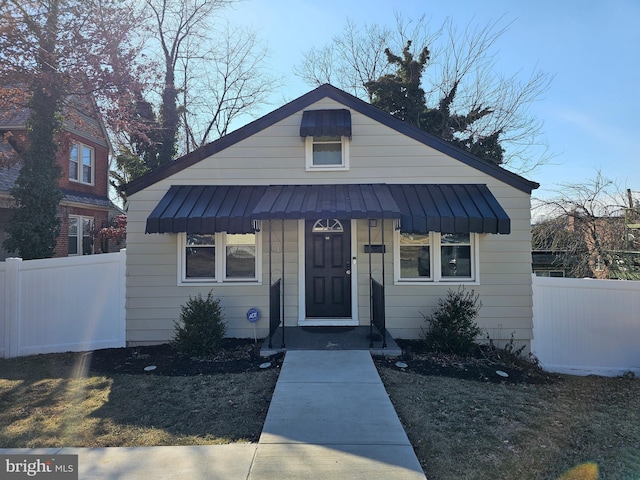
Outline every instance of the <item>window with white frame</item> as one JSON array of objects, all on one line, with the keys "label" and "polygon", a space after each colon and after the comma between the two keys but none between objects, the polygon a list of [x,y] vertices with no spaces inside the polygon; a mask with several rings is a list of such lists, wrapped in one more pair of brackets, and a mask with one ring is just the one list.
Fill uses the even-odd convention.
[{"label": "window with white frame", "polygon": [[424,280],[431,279],[431,268],[430,235],[399,234],[399,271],[401,279],[409,279]]},{"label": "window with white frame", "polygon": [[93,148],[80,143],[72,143],[70,147],[69,160],[69,180],[92,185],[94,182],[94,174],[95,152]]},{"label": "window with white frame", "polygon": [[472,268],[471,257],[472,247],[470,234],[440,234],[440,264],[441,266],[440,273],[443,280],[454,278],[455,279],[461,278],[468,279],[472,279]]},{"label": "window with white frame", "polygon": [[340,136],[307,136],[305,141],[306,155],[306,164],[307,170],[345,170],[349,168],[349,141],[348,137]]},{"label": "window with white frame", "polygon": [[442,234],[435,232],[424,234],[412,234],[395,232],[394,251],[395,278],[398,283],[463,281],[475,281],[477,277],[476,250],[476,234]]},{"label": "window with white frame", "polygon": [[85,217],[83,216],[69,215],[68,238],[68,256],[83,255],[89,255],[94,253],[93,248],[93,237],[92,233],[94,220],[92,217]]},{"label": "window with white frame", "polygon": [[223,232],[209,235],[180,234],[180,282],[188,283],[257,282],[260,276],[260,262],[259,233],[241,234],[228,234]]}]

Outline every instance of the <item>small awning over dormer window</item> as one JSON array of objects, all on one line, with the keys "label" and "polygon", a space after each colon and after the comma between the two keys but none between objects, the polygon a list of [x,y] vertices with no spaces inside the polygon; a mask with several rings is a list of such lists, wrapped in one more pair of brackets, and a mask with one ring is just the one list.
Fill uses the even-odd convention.
[{"label": "small awning over dormer window", "polygon": [[300,131],[300,136],[305,137],[311,136],[320,137],[351,137],[352,133],[351,115],[349,110],[343,109],[325,109],[323,110],[314,110],[304,111]]}]

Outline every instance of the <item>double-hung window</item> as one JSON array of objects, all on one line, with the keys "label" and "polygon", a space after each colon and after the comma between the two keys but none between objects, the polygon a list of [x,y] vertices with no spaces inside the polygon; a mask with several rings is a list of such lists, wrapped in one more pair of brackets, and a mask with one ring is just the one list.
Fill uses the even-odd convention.
[{"label": "double-hung window", "polygon": [[260,262],[259,233],[239,234],[228,234],[223,232],[209,235],[180,234],[180,283],[217,283],[258,282],[260,278]]},{"label": "double-hung window", "polygon": [[431,244],[429,235],[417,235],[399,234],[399,275],[401,279],[427,280],[432,278],[431,259]]},{"label": "double-hung window", "polygon": [[69,160],[69,179],[76,182],[93,185],[94,181],[95,157],[95,152],[93,148],[79,143],[72,143],[70,147]]},{"label": "double-hung window", "polygon": [[348,170],[349,166],[349,155],[348,151],[349,141],[348,137],[336,136],[308,136],[306,139],[306,164],[307,170]]},{"label": "double-hung window", "polygon": [[410,283],[437,282],[477,282],[477,254],[476,250],[477,234],[444,234],[433,232],[426,234],[411,234],[396,232],[394,246],[395,279],[397,284]]},{"label": "double-hung window", "polygon": [[68,236],[68,256],[83,255],[88,255],[93,254],[93,238],[92,234],[93,226],[93,218],[80,216],[70,215],[69,217]]}]

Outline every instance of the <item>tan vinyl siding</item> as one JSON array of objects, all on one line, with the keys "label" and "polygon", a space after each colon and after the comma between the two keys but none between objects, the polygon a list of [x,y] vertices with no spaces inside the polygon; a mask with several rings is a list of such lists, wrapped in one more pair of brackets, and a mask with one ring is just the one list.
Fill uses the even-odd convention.
[{"label": "tan vinyl siding", "polygon": [[[228,336],[253,338],[253,325],[246,320],[246,312],[251,306],[259,309],[262,317],[257,324],[257,334],[263,337],[268,332],[269,270],[268,223],[264,221],[262,232],[262,285],[178,286],[178,236],[174,234],[144,234],[146,218],[171,185],[379,183],[479,183],[487,185],[511,218],[511,235],[479,235],[479,284],[466,287],[479,293],[482,304],[479,323],[494,339],[508,339],[514,331],[517,339],[526,343],[531,337],[532,326],[530,245],[530,202],[529,195],[467,165],[356,112],[352,111],[353,136],[350,145],[350,169],[346,171],[306,171],[304,142],[299,133],[302,110],[226,149],[140,191],[129,197],[127,252],[127,340],[134,343],[166,342],[173,336],[173,321],[178,319],[181,305],[198,292],[205,295],[212,289],[215,296],[221,298],[228,325]],[[386,221],[385,282],[387,286],[387,325],[393,336],[413,338],[420,336],[423,321],[420,311],[427,314],[450,289],[457,289],[457,284],[394,285],[393,254],[393,222]],[[285,312],[287,325],[296,325],[298,318],[298,223],[294,220],[285,221]],[[369,322],[368,258],[364,253],[364,244],[368,243],[366,221],[357,221],[357,274],[359,323],[365,325]],[[273,276],[279,279],[281,268],[281,223],[273,221]],[[324,100],[308,108],[344,108],[340,103]],[[380,280],[380,255],[374,255],[374,277]],[[378,228],[374,233],[373,243],[381,243]]]}]

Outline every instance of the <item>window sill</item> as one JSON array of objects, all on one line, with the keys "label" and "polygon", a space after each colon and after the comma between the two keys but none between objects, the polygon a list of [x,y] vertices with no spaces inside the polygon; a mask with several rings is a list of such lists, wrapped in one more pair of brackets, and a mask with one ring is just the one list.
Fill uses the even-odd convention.
[{"label": "window sill", "polygon": [[95,183],[89,183],[81,181],[80,181],[76,179],[69,178],[69,182],[81,185],[90,186],[95,186]]},{"label": "window sill", "polygon": [[436,281],[432,280],[394,280],[394,285],[399,286],[417,286],[436,285],[438,286],[455,284],[466,285],[478,285],[481,283],[477,280],[469,279],[459,279],[453,278],[449,280],[440,280]]},{"label": "window sill", "polygon": [[213,280],[205,280],[201,281],[197,280],[183,280],[178,282],[178,286],[209,286],[214,287],[237,286],[259,286],[263,284],[261,281],[255,280],[236,280],[238,281],[227,280],[220,282]]},{"label": "window sill", "polygon": [[350,169],[346,166],[342,165],[328,165],[326,166],[307,166],[305,170],[310,172],[313,171],[347,171]]}]

